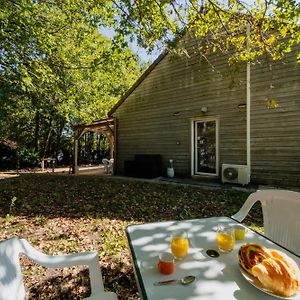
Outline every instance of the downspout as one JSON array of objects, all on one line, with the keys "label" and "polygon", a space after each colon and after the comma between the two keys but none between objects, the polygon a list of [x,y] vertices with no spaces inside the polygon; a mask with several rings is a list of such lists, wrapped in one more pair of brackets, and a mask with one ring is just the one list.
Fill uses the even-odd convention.
[{"label": "downspout", "polygon": [[[250,79],[251,72],[250,65],[250,61],[247,62],[246,83],[246,102],[247,100],[246,109],[246,118],[247,122],[246,127],[246,135],[247,143],[246,147],[247,155],[248,183],[250,182],[251,178],[251,131],[250,133],[251,128],[250,124],[251,110],[251,77]],[[247,30],[246,28],[247,38],[247,47],[248,53],[250,50],[249,42],[250,36],[250,24],[247,24]]]}]

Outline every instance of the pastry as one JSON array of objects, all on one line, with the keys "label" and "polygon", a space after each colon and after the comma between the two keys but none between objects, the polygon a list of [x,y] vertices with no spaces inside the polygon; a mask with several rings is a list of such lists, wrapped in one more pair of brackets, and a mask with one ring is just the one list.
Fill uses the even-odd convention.
[{"label": "pastry", "polygon": [[254,276],[258,278],[258,279],[265,288],[269,290],[275,294],[286,297],[292,296],[298,292],[299,288],[299,283],[297,275],[284,261],[279,258],[272,257],[264,259],[261,263],[254,266],[251,271]]},{"label": "pastry", "polygon": [[273,249],[269,249],[261,245],[253,243],[248,243],[241,246],[238,254],[240,266],[249,274],[257,278],[264,287],[273,293],[281,296],[288,297],[295,295],[298,291],[300,286],[299,273],[299,268],[296,262],[286,254],[278,250]]},{"label": "pastry", "polygon": [[239,261],[240,266],[248,273],[252,276],[252,267],[260,263],[265,259],[271,257],[271,254],[269,250],[265,247],[261,245],[253,243],[248,243],[241,246],[238,253]]},{"label": "pastry", "polygon": [[299,273],[299,268],[297,264],[294,260],[284,253],[278,250],[273,249],[269,249],[270,253],[271,253],[272,257],[277,258],[284,262],[290,269],[293,273],[298,275]]}]

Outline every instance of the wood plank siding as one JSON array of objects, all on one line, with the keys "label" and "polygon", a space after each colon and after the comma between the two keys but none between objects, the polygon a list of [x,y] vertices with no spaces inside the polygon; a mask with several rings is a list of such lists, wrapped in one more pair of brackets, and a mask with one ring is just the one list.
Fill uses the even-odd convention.
[{"label": "wood plank siding", "polygon": [[[295,52],[287,56],[285,61],[273,64],[271,72],[266,64],[252,67],[251,74],[251,89],[252,97],[251,122],[252,124],[251,129],[252,181],[258,183],[264,183],[286,187],[291,186],[300,187],[300,66],[296,64]],[[262,105],[267,97],[273,97],[279,100],[279,107],[275,109],[267,109]],[[272,90],[269,85],[273,86]]]},{"label": "wood plank siding", "polygon": [[[191,120],[211,117],[219,120],[219,175],[223,163],[247,165],[246,148],[246,108],[239,108],[239,104],[246,104],[246,66],[244,65],[234,77],[228,76],[224,76],[228,69],[225,56],[219,55],[214,55],[209,58],[214,66],[214,70],[193,50],[194,42],[190,42],[187,47],[190,57],[179,57],[167,53],[126,96],[110,113],[117,119],[117,138],[116,169],[119,174],[124,173],[124,160],[133,160],[135,154],[158,154],[162,155],[164,171],[168,167],[168,159],[174,159],[175,176],[186,177],[191,177],[191,153],[192,149],[191,134]],[[295,58],[290,54],[285,63],[274,63],[271,72],[265,64],[251,65],[251,183],[268,184],[283,186],[300,186],[300,67],[295,64]],[[272,97],[279,100],[279,107],[275,109],[267,109],[265,103],[266,97]],[[201,107],[207,107],[206,114],[201,111]],[[235,84],[231,83],[233,77]]]}]

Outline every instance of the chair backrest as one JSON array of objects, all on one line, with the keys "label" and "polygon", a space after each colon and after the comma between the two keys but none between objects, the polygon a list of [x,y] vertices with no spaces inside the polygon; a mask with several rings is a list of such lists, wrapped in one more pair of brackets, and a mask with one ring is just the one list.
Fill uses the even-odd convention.
[{"label": "chair backrest", "polygon": [[109,160],[105,158],[103,159],[102,160],[102,164],[103,162],[105,172],[108,174],[112,174],[113,172],[114,159],[109,159]]},{"label": "chair backrest", "polygon": [[104,165],[105,166],[107,166],[109,164],[109,160],[105,158],[104,159],[103,157],[102,162]]},{"label": "chair backrest", "polygon": [[252,207],[257,201],[261,202],[263,215],[264,231],[265,236],[288,249],[296,254],[300,255],[300,239],[299,235],[300,229],[300,220],[299,216],[300,212],[300,193],[286,190],[260,190],[250,195],[247,199],[242,207],[232,218],[240,222],[244,219]]},{"label": "chair backrest", "polygon": [[105,292],[103,284],[101,271],[98,258],[98,253],[95,251],[53,256],[47,255],[35,249],[25,240],[15,237],[10,239],[0,242],[0,300],[25,300],[26,296],[25,288],[23,283],[23,279],[19,262],[19,254],[24,253],[27,257],[45,267],[52,268],[70,267],[80,265],[86,265],[89,267],[89,271],[91,288],[91,299],[106,300],[117,300],[116,294],[111,292]]}]

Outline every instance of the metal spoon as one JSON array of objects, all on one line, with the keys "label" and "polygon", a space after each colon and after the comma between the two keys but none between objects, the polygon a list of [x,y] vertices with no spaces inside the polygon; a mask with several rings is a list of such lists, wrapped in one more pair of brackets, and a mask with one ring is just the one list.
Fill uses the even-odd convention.
[{"label": "metal spoon", "polygon": [[188,276],[186,276],[180,279],[175,279],[163,281],[155,282],[152,284],[155,286],[166,285],[179,283],[183,285],[187,285],[192,283],[195,279],[197,277],[190,275]]}]

